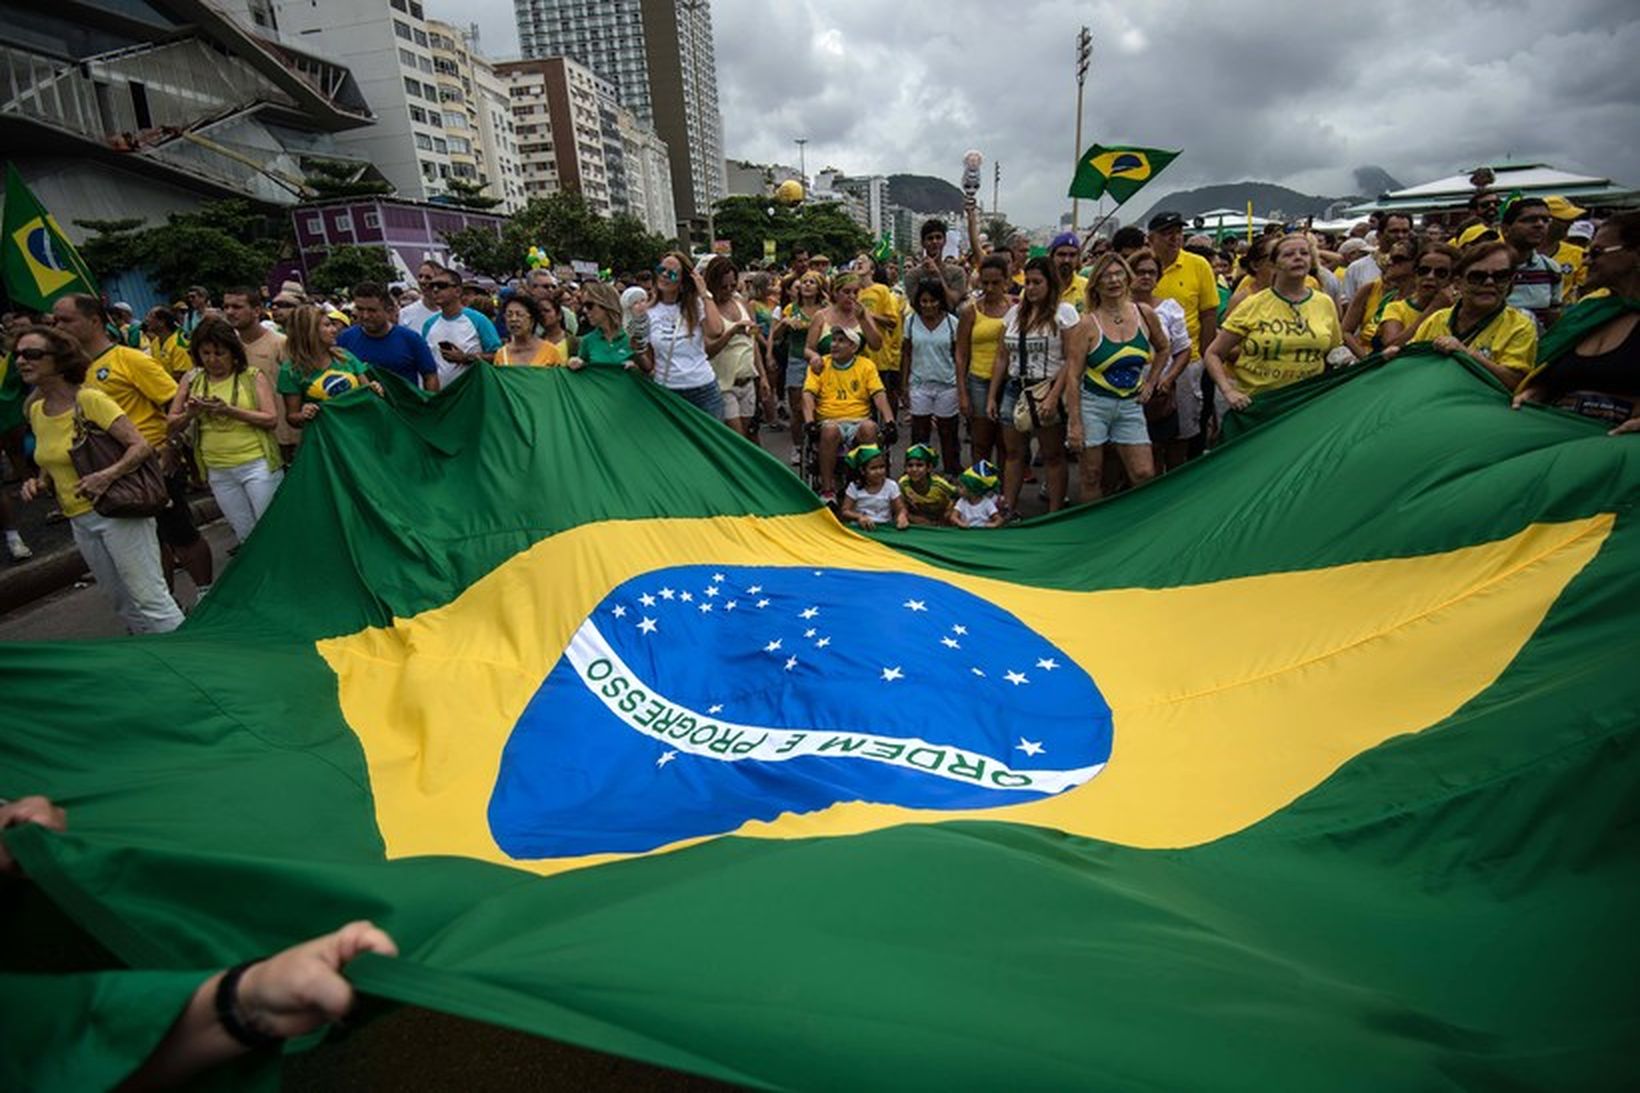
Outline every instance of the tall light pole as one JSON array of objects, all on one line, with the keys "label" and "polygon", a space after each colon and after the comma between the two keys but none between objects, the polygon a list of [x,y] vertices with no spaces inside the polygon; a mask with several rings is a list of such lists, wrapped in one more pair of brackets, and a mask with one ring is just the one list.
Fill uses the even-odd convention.
[{"label": "tall light pole", "polygon": [[993,206],[992,213],[993,219],[999,215],[1000,166],[1000,161],[994,161],[993,166]]},{"label": "tall light pole", "polygon": [[[1082,135],[1084,87],[1091,56],[1091,32],[1085,24],[1080,29],[1077,39],[1076,54],[1077,105],[1076,114],[1074,160],[1079,161],[1083,150]],[[1079,231],[1079,199],[1073,198],[1072,221],[1072,231]]]},{"label": "tall light pole", "polygon": [[806,150],[805,148],[808,138],[795,138],[794,143],[799,147],[800,163],[800,170],[801,182],[806,197],[809,186],[806,171]]}]

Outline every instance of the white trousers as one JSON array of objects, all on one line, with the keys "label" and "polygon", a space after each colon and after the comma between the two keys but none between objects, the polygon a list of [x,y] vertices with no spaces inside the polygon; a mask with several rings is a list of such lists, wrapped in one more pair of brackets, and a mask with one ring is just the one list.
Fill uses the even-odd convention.
[{"label": "white trousers", "polygon": [[185,619],[165,582],[154,518],[113,518],[90,512],[70,518],[70,526],[77,548],[98,584],[112,600],[114,609],[131,633],[164,633],[176,629]]},{"label": "white trousers", "polygon": [[283,470],[270,470],[265,459],[257,458],[231,468],[209,468],[207,478],[214,498],[240,542],[244,542],[271,502],[283,478]]}]

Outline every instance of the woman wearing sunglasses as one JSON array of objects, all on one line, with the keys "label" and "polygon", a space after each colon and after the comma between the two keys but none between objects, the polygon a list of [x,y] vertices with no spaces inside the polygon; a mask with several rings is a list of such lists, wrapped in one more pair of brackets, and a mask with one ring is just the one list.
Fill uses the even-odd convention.
[{"label": "woman wearing sunglasses", "polygon": [[1461,253],[1454,247],[1441,244],[1427,246],[1417,259],[1410,293],[1385,305],[1376,338],[1389,356],[1410,341],[1423,322],[1440,309],[1452,307],[1457,299],[1453,284],[1454,272]]},{"label": "woman wearing sunglasses", "polygon": [[1359,358],[1383,349],[1385,344],[1379,336],[1380,326],[1388,306],[1410,294],[1414,283],[1417,254],[1416,241],[1409,238],[1397,240],[1390,244],[1387,254],[1387,264],[1380,275],[1352,298],[1343,320],[1345,342]]},{"label": "woman wearing sunglasses", "polygon": [[721,339],[724,327],[723,319],[699,271],[692,269],[686,255],[671,251],[663,256],[656,272],[656,299],[647,312],[650,322],[649,342],[654,354],[654,379],[715,419],[722,421],[723,396],[706,349],[707,341]]},{"label": "woman wearing sunglasses", "polygon": [[1483,366],[1512,392],[1535,364],[1537,347],[1536,324],[1530,316],[1507,305],[1515,264],[1511,247],[1500,240],[1470,246],[1462,254],[1455,267],[1459,300],[1454,306],[1436,311],[1420,324],[1412,340],[1433,342],[1434,349],[1447,355],[1466,354]]},{"label": "woman wearing sunglasses", "polygon": [[1609,219],[1596,231],[1586,254],[1585,298],[1566,312],[1545,337],[1539,349],[1544,366],[1524,384],[1515,399],[1516,408],[1526,401],[1546,403],[1612,424],[1611,434],[1640,433],[1640,212],[1627,212]]}]

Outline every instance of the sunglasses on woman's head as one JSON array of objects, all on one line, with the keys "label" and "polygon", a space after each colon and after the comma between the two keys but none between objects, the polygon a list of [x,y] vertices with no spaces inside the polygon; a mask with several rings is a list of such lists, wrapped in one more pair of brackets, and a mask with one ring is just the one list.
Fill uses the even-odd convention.
[{"label": "sunglasses on woman's head", "polygon": [[1481,270],[1471,270],[1466,272],[1465,277],[1466,284],[1477,287],[1489,284],[1507,284],[1511,282],[1513,277],[1513,270],[1505,270],[1487,271]]}]

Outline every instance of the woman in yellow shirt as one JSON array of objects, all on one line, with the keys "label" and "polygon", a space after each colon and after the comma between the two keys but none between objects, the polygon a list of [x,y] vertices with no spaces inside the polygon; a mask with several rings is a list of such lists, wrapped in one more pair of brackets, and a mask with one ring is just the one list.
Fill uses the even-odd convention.
[{"label": "woman in yellow shirt", "polygon": [[[155,456],[152,448],[114,400],[99,388],[83,386],[90,361],[76,341],[49,327],[29,326],[19,334],[14,350],[20,377],[37,390],[26,411],[37,442],[34,455],[40,474],[23,482],[21,495],[24,502],[54,492],[83,560],[131,633],[167,633],[182,624],[183,616],[166,584],[154,517],[107,517],[95,511],[94,502],[117,480]],[[81,478],[69,453],[81,427],[102,430],[125,447],[122,456],[111,465]]]},{"label": "woman in yellow shirt", "polygon": [[544,325],[541,304],[527,292],[519,292],[510,297],[503,307],[502,318],[509,338],[496,352],[494,364],[498,366],[532,366],[549,367],[567,364],[557,347],[550,341],[537,336],[537,331]]},{"label": "woman in yellow shirt", "polygon": [[273,385],[265,372],[248,366],[247,354],[235,330],[223,319],[208,315],[200,320],[190,340],[190,356],[197,366],[185,378],[171,404],[167,422],[172,435],[191,433],[195,458],[221,510],[241,543],[245,541],[273,498],[283,478],[282,463],[274,431],[280,413]]},{"label": "woman in yellow shirt", "polygon": [[1313,259],[1311,242],[1303,233],[1281,236],[1269,252],[1274,273],[1270,287],[1251,296],[1227,314],[1224,325],[1204,355],[1205,367],[1218,389],[1219,412],[1244,409],[1256,394],[1279,388],[1324,372],[1330,352],[1344,343],[1336,304],[1331,298],[1306,286]]},{"label": "woman in yellow shirt", "polygon": [[175,378],[187,372],[192,366],[183,335],[172,312],[165,307],[155,307],[146,315],[142,325],[145,350]]},{"label": "woman in yellow shirt", "polygon": [[1415,267],[1412,287],[1404,297],[1393,301],[1384,308],[1377,336],[1387,357],[1393,356],[1402,346],[1411,341],[1424,320],[1443,308],[1450,308],[1456,299],[1452,276],[1461,255],[1456,248],[1443,244],[1431,244],[1420,253]]},{"label": "woman in yellow shirt", "polygon": [[1008,292],[1010,260],[1007,254],[992,254],[981,260],[979,268],[980,295],[960,308],[956,341],[956,362],[959,414],[968,421],[972,450],[971,465],[985,459],[1001,467],[1003,454],[998,423],[986,415],[985,408],[998,349],[1003,336],[1005,317],[1013,301]]},{"label": "woman in yellow shirt", "polygon": [[1432,342],[1435,350],[1448,355],[1465,354],[1479,363],[1512,392],[1535,365],[1537,346],[1536,324],[1530,316],[1508,306],[1507,299],[1512,287],[1514,260],[1510,245],[1500,240],[1472,245],[1462,252],[1455,269],[1459,294],[1457,305],[1437,311],[1422,322],[1412,340]]},{"label": "woman in yellow shirt", "polygon": [[1343,326],[1346,343],[1357,356],[1363,357],[1382,349],[1383,345],[1377,336],[1386,307],[1410,294],[1413,289],[1417,250],[1413,240],[1400,240],[1389,246],[1388,263],[1378,278],[1356,293],[1344,315]]}]

